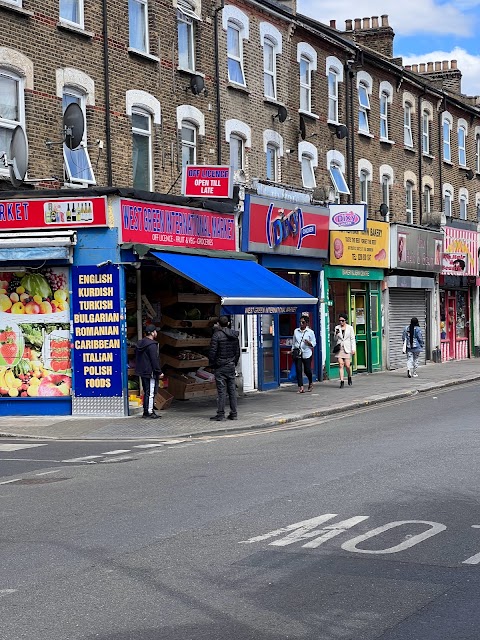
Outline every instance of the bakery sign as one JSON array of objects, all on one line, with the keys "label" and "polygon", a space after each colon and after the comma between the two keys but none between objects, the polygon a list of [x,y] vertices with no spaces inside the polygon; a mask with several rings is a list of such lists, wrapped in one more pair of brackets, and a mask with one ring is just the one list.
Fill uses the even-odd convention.
[{"label": "bakery sign", "polygon": [[383,268],[389,267],[389,235],[390,225],[387,223],[368,220],[366,231],[330,231],[330,265],[361,266]]}]

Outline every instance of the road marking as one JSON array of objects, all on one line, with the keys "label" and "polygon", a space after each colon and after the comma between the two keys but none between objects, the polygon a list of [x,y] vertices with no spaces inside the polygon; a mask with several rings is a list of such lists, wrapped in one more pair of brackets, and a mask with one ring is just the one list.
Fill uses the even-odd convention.
[{"label": "road marking", "polygon": [[18,478],[16,479],[14,479],[6,481],[0,482],[0,485],[3,485],[18,482],[22,479]]},{"label": "road marking", "polygon": [[[356,516],[349,519],[336,523],[327,526],[321,530],[322,535],[303,545],[303,548],[316,548],[325,542],[337,536],[363,521],[367,520],[370,516]],[[272,545],[276,544],[274,541]]]},{"label": "road marking", "polygon": [[61,471],[60,469],[55,469],[57,470],[53,470],[44,472],[37,473],[34,475],[40,476],[57,473]]},{"label": "road marking", "polygon": [[9,443],[0,444],[0,451],[6,452],[15,451],[44,446],[48,445],[42,443],[36,444],[29,444]]},{"label": "road marking", "polygon": [[[468,564],[472,565],[480,563],[480,553],[478,553],[461,562],[464,564]],[[480,525],[472,525],[472,528],[476,529],[480,529]]]},{"label": "road marking", "polygon": [[[446,526],[440,523],[417,520],[406,520],[404,521],[394,521],[363,534],[348,541],[341,545],[342,549],[353,552],[368,554],[387,554],[399,552],[411,547],[445,530]],[[413,535],[408,539],[392,547],[378,550],[357,549],[357,545],[366,540],[381,534],[386,531],[407,524],[425,524],[431,528],[419,534]]]},{"label": "road marking", "polygon": [[[306,520],[283,527],[262,535],[253,537],[247,540],[241,541],[239,543],[250,544],[266,540],[273,537],[277,537],[280,534],[293,531],[294,533],[292,538],[292,542],[303,537],[308,537],[305,533],[313,529],[318,525],[323,523],[337,516],[337,514],[325,514],[311,519]],[[312,537],[318,532],[314,532],[310,537]]]},{"label": "road marking", "polygon": [[134,445],[134,448],[144,449],[153,448],[163,447],[164,445],[163,443],[157,444],[159,443],[155,444],[150,444]]},{"label": "road marking", "polygon": [[115,455],[124,453],[128,453],[131,451],[129,450],[115,450],[111,451],[105,452],[101,455]]},{"label": "road marking", "polygon": [[91,456],[87,456],[76,458],[64,460],[61,462],[65,463],[69,463],[84,462],[103,457],[100,455],[89,455]]},{"label": "road marking", "polygon": [[17,589],[0,589],[0,597],[17,592]]}]

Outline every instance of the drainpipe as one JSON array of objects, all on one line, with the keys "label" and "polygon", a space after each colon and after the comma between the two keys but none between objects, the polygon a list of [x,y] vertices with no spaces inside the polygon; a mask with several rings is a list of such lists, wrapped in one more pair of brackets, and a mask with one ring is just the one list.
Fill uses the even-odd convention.
[{"label": "drainpipe", "polygon": [[[353,123],[351,122],[350,103],[350,67],[347,60],[344,66],[345,78],[346,78],[345,87],[345,117],[347,129],[346,146],[347,174],[347,184],[351,186],[351,177],[352,169],[350,159],[350,150],[354,135],[353,128]],[[352,203],[352,194],[349,195],[349,203]]]},{"label": "drainpipe", "polygon": [[105,125],[106,143],[107,165],[107,186],[113,186],[112,167],[112,157],[110,109],[110,89],[109,66],[108,28],[107,19],[108,19],[107,0],[102,0],[103,27],[102,31],[103,39],[103,52],[104,74],[105,106]]},{"label": "drainpipe", "polygon": [[355,125],[354,111],[353,88],[354,79],[355,75],[353,71],[349,69],[349,91],[350,113],[350,129],[351,133],[350,156],[350,171],[351,181],[350,190],[351,188],[350,203],[355,202],[356,194],[356,176],[354,163],[355,161],[355,133],[354,129]]},{"label": "drainpipe", "polygon": [[218,18],[218,13],[224,9],[224,0],[221,0],[221,5],[214,10],[214,45],[215,67],[216,102],[216,129],[217,151],[217,164],[222,165],[221,138],[221,118],[220,109],[221,105],[220,94],[220,82],[219,59],[219,41]]}]

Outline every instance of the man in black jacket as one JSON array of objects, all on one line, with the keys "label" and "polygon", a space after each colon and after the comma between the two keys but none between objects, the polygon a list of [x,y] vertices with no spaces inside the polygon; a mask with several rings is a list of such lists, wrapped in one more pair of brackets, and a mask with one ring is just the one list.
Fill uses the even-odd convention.
[{"label": "man in black jacket", "polygon": [[228,393],[230,408],[229,420],[237,420],[237,403],[235,379],[235,369],[240,357],[240,348],[238,336],[238,332],[233,330],[229,326],[229,321],[227,316],[220,316],[218,324],[215,328],[210,344],[209,357],[209,365],[215,369],[215,377],[217,389],[217,414],[209,419],[223,422],[225,418],[225,412],[226,394]]},{"label": "man in black jacket", "polygon": [[143,418],[159,418],[162,417],[154,412],[154,399],[158,390],[158,384],[159,378],[164,376],[161,370],[159,355],[159,347],[156,340],[157,334],[155,325],[151,324],[146,326],[145,333],[145,337],[136,344],[136,366],[135,370],[136,374],[141,377],[144,394],[143,405]]}]

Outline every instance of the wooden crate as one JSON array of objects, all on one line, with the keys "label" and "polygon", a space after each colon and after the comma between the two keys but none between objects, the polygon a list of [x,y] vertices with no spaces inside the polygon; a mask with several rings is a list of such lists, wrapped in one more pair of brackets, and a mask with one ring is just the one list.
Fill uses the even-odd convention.
[{"label": "wooden crate", "polygon": [[169,408],[174,398],[174,397],[170,392],[162,388],[158,390],[154,400],[155,407],[156,405],[157,410],[164,410]]},{"label": "wooden crate", "polygon": [[193,384],[175,377],[169,377],[169,392],[177,399],[187,399],[209,395],[216,395],[216,387],[215,383],[197,383],[192,379]]},{"label": "wooden crate", "polygon": [[188,329],[199,328],[208,328],[213,326],[218,320],[218,318],[211,319],[207,320],[186,320],[173,319],[166,315],[162,315],[161,326],[167,326],[171,328],[180,328],[184,330]]},{"label": "wooden crate", "polygon": [[207,357],[196,360],[180,360],[171,356],[167,354],[162,353],[160,357],[163,365],[168,365],[174,368],[179,369],[197,369],[203,366],[208,366],[209,362]]},{"label": "wooden crate", "polygon": [[210,346],[210,338],[204,337],[200,337],[195,339],[191,339],[179,340],[172,337],[159,332],[157,339],[160,345],[167,345],[179,348],[184,348],[188,349],[191,347],[206,346]]}]

